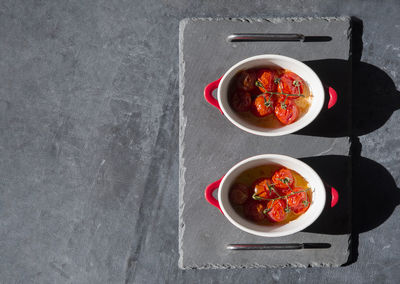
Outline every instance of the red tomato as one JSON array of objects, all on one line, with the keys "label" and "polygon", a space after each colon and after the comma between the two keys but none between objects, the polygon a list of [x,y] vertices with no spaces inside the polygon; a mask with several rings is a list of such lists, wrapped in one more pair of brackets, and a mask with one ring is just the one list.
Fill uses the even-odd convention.
[{"label": "red tomato", "polygon": [[283,221],[286,217],[287,216],[287,212],[285,211],[286,207],[286,203],[284,200],[280,199],[273,201],[269,201],[267,205],[268,210],[269,210],[267,214],[268,219],[272,222],[279,222]]},{"label": "red tomato", "polygon": [[[303,94],[304,86],[304,82],[299,76],[292,72],[288,71],[287,71],[281,76],[278,90],[281,92],[288,94],[294,94],[298,95],[299,94]],[[288,99],[295,99],[300,98],[297,96],[288,96]]]},{"label": "red tomato", "polygon": [[282,168],[274,172],[272,178],[272,182],[276,185],[274,186],[280,189],[287,189],[293,185],[294,183],[294,178],[290,170],[286,168]]},{"label": "red tomato", "polygon": [[233,109],[238,112],[245,112],[250,110],[251,104],[252,103],[251,94],[242,90],[239,90],[232,94],[232,96],[230,102]]},{"label": "red tomato", "polygon": [[254,189],[254,193],[258,196],[265,199],[270,199],[275,198],[277,197],[276,193],[272,190],[269,189],[268,185],[271,185],[272,183],[271,179],[267,178],[259,178],[253,183],[252,188]]},{"label": "red tomato", "polygon": [[251,111],[255,116],[260,117],[264,117],[274,112],[274,107],[275,105],[273,95],[269,95],[263,94],[265,95],[260,95],[255,99],[251,105]]},{"label": "red tomato", "polygon": [[250,189],[245,185],[237,183],[233,185],[230,191],[229,196],[232,203],[240,205],[243,204],[249,199],[250,195]]},{"label": "red tomato", "polygon": [[266,208],[265,202],[261,202],[253,200],[250,200],[244,204],[244,214],[249,218],[255,221],[261,221],[265,219],[266,215],[263,213]]},{"label": "red tomato", "polygon": [[272,92],[276,92],[277,90],[278,85],[274,82],[278,77],[278,75],[276,71],[268,69],[262,69],[257,72],[258,81],[263,85],[261,86],[256,86],[263,92],[268,91]]},{"label": "red tomato", "polygon": [[290,124],[294,122],[297,118],[299,114],[299,111],[297,105],[291,100],[286,100],[285,105],[283,105],[283,102],[278,102],[275,107],[275,114],[279,121],[284,124]]},{"label": "red tomato", "polygon": [[293,188],[293,192],[298,192],[298,193],[291,195],[287,198],[287,201],[288,205],[293,212],[297,214],[301,214],[305,212],[308,208],[310,205],[310,201],[309,203],[307,192],[305,192],[303,188],[297,187]]},{"label": "red tomato", "polygon": [[238,87],[244,90],[245,91],[252,91],[256,89],[257,88],[255,84],[255,83],[257,80],[257,75],[255,71],[250,70],[246,70],[241,72],[238,74]]}]

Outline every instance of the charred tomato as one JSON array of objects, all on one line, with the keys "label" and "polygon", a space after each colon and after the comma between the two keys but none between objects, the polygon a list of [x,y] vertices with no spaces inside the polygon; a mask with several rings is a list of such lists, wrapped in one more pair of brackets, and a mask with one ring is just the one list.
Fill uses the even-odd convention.
[{"label": "charred tomato", "polygon": [[253,200],[248,200],[244,205],[244,214],[249,218],[252,220],[257,221],[261,221],[265,219],[266,215],[265,216],[264,211],[266,208],[266,202],[261,202]]},{"label": "charred tomato", "polygon": [[229,196],[232,203],[239,205],[243,204],[249,199],[250,195],[250,190],[246,185],[238,183],[235,183],[230,190]]},{"label": "charred tomato", "polygon": [[252,100],[251,95],[250,93],[243,90],[237,90],[237,91],[233,93],[230,99],[230,103],[233,109],[238,112],[244,112],[249,111],[251,106]]},{"label": "charred tomato", "polygon": [[254,90],[257,88],[255,82],[256,84],[257,78],[257,73],[253,70],[246,70],[239,73],[237,79],[238,87],[243,90],[249,92]]}]

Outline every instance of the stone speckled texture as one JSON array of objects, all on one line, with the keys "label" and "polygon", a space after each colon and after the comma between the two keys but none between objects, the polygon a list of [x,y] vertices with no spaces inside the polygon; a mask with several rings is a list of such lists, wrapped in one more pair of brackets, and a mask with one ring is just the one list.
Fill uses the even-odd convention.
[{"label": "stone speckled texture", "polygon": [[[323,137],[326,131],[332,129],[330,125],[321,127],[321,118],[339,111],[342,117],[350,117],[351,76],[349,67],[340,69],[340,75],[331,74],[329,81],[322,80],[336,89],[339,95],[338,105],[334,109],[326,110],[326,103],[322,114],[313,124],[314,128],[311,135],[300,133],[277,137],[262,137],[246,133],[233,125],[217,110],[205,102],[203,92],[205,85],[218,78],[235,63],[247,57],[264,53],[277,53],[303,60],[319,73],[328,73],[334,68],[320,59],[329,59],[329,62],[345,62],[349,59],[350,49],[350,18],[284,18],[257,19],[249,18],[223,19],[183,19],[180,24],[180,195],[180,223],[179,240],[180,257],[179,264],[181,268],[222,268],[334,266],[340,266],[348,261],[349,253],[349,239],[351,228],[351,194],[349,164],[340,164],[344,169],[340,178],[331,184],[339,189],[341,197],[341,208],[332,209],[328,207],[310,232],[302,232],[289,236],[271,239],[254,236],[244,232],[231,225],[222,214],[204,200],[203,192],[206,185],[220,178],[231,167],[244,158],[263,153],[276,153],[299,157],[337,155],[348,156],[350,149],[349,137]],[[324,35],[333,37],[331,41],[318,43],[283,42],[263,43],[227,43],[225,37],[234,32],[300,33],[307,35]],[[302,242],[331,243],[331,248],[323,250],[277,251],[250,251],[232,252],[225,248],[228,243],[261,243],[264,242],[276,242],[291,243]],[[315,228],[325,222],[330,222],[332,227],[340,224],[341,233],[327,234]],[[338,121],[334,116],[328,124],[339,124],[342,129],[350,133],[350,125],[347,120]],[[331,163],[331,171],[338,171],[339,167]],[[327,221],[326,214],[337,217]],[[319,172],[319,167],[314,169]]]},{"label": "stone speckled texture", "polygon": [[[308,283],[398,283],[400,278],[400,262],[398,188],[400,184],[400,106],[399,101],[400,75],[399,1],[320,1],[316,0],[250,1],[185,1],[181,0],[143,1],[16,1],[0,2],[0,131],[0,283],[253,283],[257,282]],[[178,33],[180,20],[189,17],[251,17],[336,16],[353,15],[362,20],[364,26],[361,65],[352,67],[355,75],[367,70],[368,80],[361,78],[357,84],[364,99],[373,98],[361,111],[366,111],[366,119],[360,122],[360,163],[367,166],[357,179],[368,189],[387,189],[392,202],[373,206],[380,218],[371,224],[368,211],[360,211],[365,226],[360,229],[357,261],[345,267],[335,268],[311,268],[204,270],[183,271],[178,268]],[[368,106],[378,104],[380,108],[374,113]],[[380,187],[383,176],[390,187]],[[383,95],[385,104],[379,104]]]}]

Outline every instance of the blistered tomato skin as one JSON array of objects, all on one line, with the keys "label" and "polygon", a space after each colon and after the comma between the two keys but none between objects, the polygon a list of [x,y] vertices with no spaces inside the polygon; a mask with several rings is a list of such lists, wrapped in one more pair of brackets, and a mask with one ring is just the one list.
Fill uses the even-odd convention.
[{"label": "blistered tomato skin", "polygon": [[261,221],[265,219],[266,217],[265,213],[264,215],[264,211],[266,208],[266,203],[253,200],[250,200],[244,204],[244,214],[249,218],[254,221]]},{"label": "blistered tomato skin", "polygon": [[286,210],[285,212],[286,207],[286,203],[284,200],[280,199],[273,201],[269,201],[267,205],[267,209],[269,210],[267,214],[268,220],[272,222],[280,222],[286,219],[287,215]]},{"label": "blistered tomato skin", "polygon": [[[288,94],[297,94],[295,95],[303,94],[304,86],[304,82],[299,76],[292,72],[288,71],[286,71],[280,78],[279,91]],[[300,98],[297,96],[288,96],[288,99],[295,99]]]},{"label": "blistered tomato skin", "polygon": [[252,101],[251,94],[248,92],[241,90],[239,90],[232,94],[232,96],[230,102],[233,109],[238,112],[245,112],[250,110],[251,105]]},{"label": "blistered tomato skin", "polygon": [[251,106],[251,111],[255,116],[260,117],[264,117],[273,113],[274,113],[274,111],[275,101],[273,96],[264,94],[265,95],[260,95],[256,97]]},{"label": "blistered tomato skin", "polygon": [[286,100],[286,102],[278,102],[275,107],[275,114],[279,121],[284,124],[287,125],[293,123],[297,119],[299,114],[299,110],[296,104],[291,100]]},{"label": "blistered tomato skin", "polygon": [[257,75],[258,82],[262,84],[257,86],[261,92],[269,91],[270,92],[276,92],[277,90],[278,85],[274,82],[276,78],[278,78],[277,72],[273,70],[269,69],[262,69],[258,70]]},{"label": "blistered tomato skin", "polygon": [[265,199],[270,199],[275,198],[277,197],[276,193],[272,190],[271,191],[269,187],[272,183],[272,180],[268,178],[259,178],[254,182],[252,187],[253,189],[254,194],[259,197]]},{"label": "blistered tomato skin", "polygon": [[256,167],[254,170],[250,169],[238,177],[238,181],[231,186],[229,194],[230,201],[237,213],[247,219],[255,222],[261,225],[267,225],[272,223],[287,222],[294,220],[307,211],[311,207],[312,193],[306,180],[296,172],[282,166],[277,168],[275,165],[264,165],[266,166]]},{"label": "blistered tomato skin", "polygon": [[250,197],[250,189],[245,185],[238,183],[233,185],[230,191],[229,198],[230,196],[230,201],[234,204],[241,205],[245,203]]},{"label": "blistered tomato skin", "polygon": [[287,202],[290,209],[296,214],[301,214],[305,212],[309,208],[310,204],[307,193],[304,189],[297,187],[295,187],[292,192],[296,194],[291,195],[287,198]]},{"label": "blistered tomato skin", "polygon": [[[233,84],[229,91],[229,103],[233,110],[239,113],[244,113],[249,112],[253,115],[242,114],[243,118],[251,123],[256,123],[257,126],[277,128],[286,125],[294,123],[301,115],[307,111],[310,105],[309,100],[304,97],[309,97],[307,87],[305,81],[298,75],[290,71],[280,68],[273,69],[267,68],[255,68],[241,71],[235,76]],[[257,121],[256,118],[267,118]]]},{"label": "blistered tomato skin", "polygon": [[249,92],[253,91],[257,88],[255,84],[255,83],[257,80],[257,75],[255,71],[254,71],[251,70],[241,71],[238,77],[238,87],[243,90]]},{"label": "blistered tomato skin", "polygon": [[282,168],[274,172],[272,177],[272,181],[275,186],[276,187],[280,189],[286,189],[294,185],[294,178],[290,170],[286,168]]}]

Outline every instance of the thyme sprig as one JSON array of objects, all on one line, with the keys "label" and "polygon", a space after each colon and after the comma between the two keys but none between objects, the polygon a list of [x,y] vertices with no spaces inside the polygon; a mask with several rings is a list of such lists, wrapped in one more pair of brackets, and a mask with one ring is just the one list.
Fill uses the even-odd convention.
[{"label": "thyme sprig", "polygon": [[277,92],[267,91],[260,81],[256,81],[255,84],[258,88],[259,87],[263,88],[264,91],[265,92],[257,96],[261,96],[266,94],[277,95],[281,95],[297,97],[305,97],[305,95],[298,93],[300,94],[290,94],[282,92]]},{"label": "thyme sprig", "polygon": [[293,85],[297,87],[298,93],[299,95],[301,93],[300,88],[300,82],[296,80],[294,80],[293,83]]},{"label": "thyme sprig", "polygon": [[306,192],[312,189],[308,188],[307,189],[290,193],[286,195],[282,195],[275,198],[266,198],[259,196],[255,194],[253,194],[253,199],[260,200],[268,201],[281,199],[285,199],[289,197],[302,192]]},{"label": "thyme sprig", "polygon": [[265,97],[264,95],[264,104],[267,108],[272,106],[271,103],[271,97],[269,97],[268,102]]},{"label": "thyme sprig", "polygon": [[[267,184],[267,186],[270,192],[272,191],[279,197],[273,198],[268,198],[262,197],[254,193],[252,196],[253,199],[259,201],[272,201],[270,208],[266,208],[263,212],[263,214],[268,214],[272,209],[275,201],[281,199],[285,199],[286,201],[289,197],[302,192],[306,192],[310,190],[311,190],[311,188],[307,188],[307,189],[294,192],[292,188],[289,184],[289,179],[285,178],[284,179],[280,179],[283,183],[287,184],[289,188],[291,193],[290,193],[286,195],[280,195],[276,190],[274,186],[277,184]],[[286,206],[284,210],[286,213],[291,212],[287,201]],[[302,203],[306,206],[310,203],[308,200],[304,200]]]},{"label": "thyme sprig", "polygon": [[[300,93],[300,82],[296,80],[293,81],[293,84],[296,88],[297,86],[298,94],[290,94],[282,92],[275,92],[267,91],[265,87],[263,85],[258,79],[255,83],[256,86],[263,89],[264,91],[265,92],[261,94],[258,96],[262,96],[266,94],[275,95],[284,95],[285,97],[285,99],[281,103],[281,107],[284,109],[288,108],[287,107],[286,101],[288,97],[305,97],[305,95]],[[281,89],[283,90],[282,85],[281,87],[281,82],[280,78],[275,78],[274,81],[274,83],[280,85]],[[265,104],[268,108],[270,105],[267,106],[266,104]],[[265,101],[265,96],[264,99]]]}]

